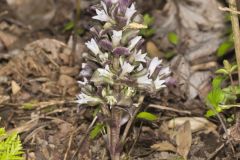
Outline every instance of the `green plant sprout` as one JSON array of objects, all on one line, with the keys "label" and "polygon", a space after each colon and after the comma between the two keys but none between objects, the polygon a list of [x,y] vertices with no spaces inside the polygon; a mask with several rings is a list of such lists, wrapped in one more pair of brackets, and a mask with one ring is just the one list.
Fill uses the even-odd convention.
[{"label": "green plant sprout", "polygon": [[4,128],[0,128],[0,160],[23,160],[23,157],[21,155],[23,154],[22,149],[22,145],[19,137],[17,133],[14,133],[10,135],[7,135]]},{"label": "green plant sprout", "polygon": [[[223,65],[224,63],[224,68],[222,68],[216,71],[217,74],[221,74],[220,75],[214,78],[212,82],[212,90],[208,93],[207,98],[208,105],[210,105],[214,108],[213,109],[209,109],[206,114],[207,117],[215,116],[218,113],[222,112],[227,109],[229,109],[235,107],[240,107],[240,104],[238,104],[236,103],[237,97],[240,93],[240,86],[238,86],[234,85],[233,78],[232,76],[233,72],[237,70],[237,65],[232,65],[226,60],[224,60]],[[227,80],[228,78],[230,81],[230,85],[226,87],[222,87],[222,83]]]},{"label": "green plant sprout", "polygon": [[155,20],[154,17],[153,17],[148,14],[144,14],[143,19],[143,24],[149,27],[145,29],[141,29],[140,33],[143,37],[148,38],[154,35],[156,31],[155,29],[151,28],[151,27],[154,23]]}]

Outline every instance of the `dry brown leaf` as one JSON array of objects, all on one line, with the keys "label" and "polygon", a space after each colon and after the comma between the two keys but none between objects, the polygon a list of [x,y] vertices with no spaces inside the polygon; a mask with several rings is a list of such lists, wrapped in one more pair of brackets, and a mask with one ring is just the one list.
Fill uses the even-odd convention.
[{"label": "dry brown leaf", "polygon": [[174,145],[167,141],[162,141],[164,142],[157,143],[151,146],[151,148],[156,150],[159,151],[169,151],[176,152],[176,147]]},{"label": "dry brown leaf", "polygon": [[199,117],[178,117],[180,118],[175,118],[169,121],[168,122],[168,127],[171,128],[175,128],[182,125],[187,121],[189,121],[191,125],[191,130],[193,133],[199,131],[205,131],[206,133],[211,132],[216,133],[216,130],[217,126],[211,122],[206,119],[207,118]]},{"label": "dry brown leaf", "polygon": [[0,95],[0,104],[1,104],[9,100],[11,98],[8,96],[4,95]]},{"label": "dry brown leaf", "polygon": [[13,95],[17,94],[21,89],[21,88],[15,81],[11,81],[11,86]]},{"label": "dry brown leaf", "polygon": [[192,137],[191,126],[189,121],[186,121],[185,123],[178,128],[176,138],[177,149],[177,153],[184,157],[184,159],[187,159],[188,153],[189,153],[192,141]]},{"label": "dry brown leaf", "polygon": [[155,43],[151,41],[149,41],[148,43],[147,41],[146,48],[148,53],[151,58],[158,57],[160,58],[163,57],[163,53],[159,50]]},{"label": "dry brown leaf", "polygon": [[15,42],[17,41],[15,40],[19,39],[15,36],[11,34],[4,32],[0,31],[0,42],[4,42],[3,43],[6,48],[8,48]]}]

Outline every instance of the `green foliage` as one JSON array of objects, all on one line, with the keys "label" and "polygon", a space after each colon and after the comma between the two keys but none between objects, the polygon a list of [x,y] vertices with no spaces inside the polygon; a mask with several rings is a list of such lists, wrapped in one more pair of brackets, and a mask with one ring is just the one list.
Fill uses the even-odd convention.
[{"label": "green foliage", "polygon": [[101,131],[104,127],[104,125],[100,123],[97,123],[90,133],[90,137],[91,139],[95,139],[101,132]]},{"label": "green foliage", "polygon": [[169,32],[168,34],[168,38],[169,42],[170,42],[175,45],[177,45],[179,42],[179,38],[177,34],[173,32]]},{"label": "green foliage", "polygon": [[217,56],[220,57],[224,56],[225,55],[232,49],[233,49],[234,45],[233,41],[230,41],[228,40],[226,41],[221,44],[220,45],[217,51]]},{"label": "green foliage", "polygon": [[237,68],[237,66],[235,65],[230,64],[227,60],[224,60],[223,65],[224,63],[224,68],[222,68],[216,71],[216,73],[221,74],[221,75],[213,79],[212,84],[212,90],[208,93],[207,98],[208,105],[210,105],[214,108],[213,109],[209,109],[206,114],[207,117],[215,116],[218,113],[222,112],[227,109],[229,109],[233,107],[237,107],[239,106],[235,105],[237,97],[237,96],[240,92],[240,87],[238,86],[233,86],[233,84],[230,85],[224,88],[221,86],[223,82],[226,78],[227,75],[230,79],[232,82],[232,74]]},{"label": "green foliage", "polygon": [[[64,29],[62,29],[66,32],[67,31],[73,31],[75,26],[75,25],[74,21],[70,21],[64,25]],[[76,32],[78,35],[82,35],[84,32],[85,31],[81,28],[77,28]]]},{"label": "green foliage", "polygon": [[[21,156],[23,152],[22,151],[22,145],[19,136],[15,133],[8,136],[3,128],[0,128],[0,160],[23,160],[23,157]],[[6,137],[8,138],[5,138]]]},{"label": "green foliage", "polygon": [[154,115],[148,112],[140,112],[137,116],[137,118],[144,119],[149,121],[153,121],[157,120],[157,116]]},{"label": "green foliage", "polygon": [[154,21],[154,17],[150,16],[149,14],[145,14],[143,18],[143,22],[144,20],[143,24],[147,26],[148,26],[148,28],[144,29],[143,28],[140,32],[140,34],[147,38],[153,36],[155,33],[156,32],[155,29],[149,27],[150,26],[152,26],[153,25],[155,20]]}]

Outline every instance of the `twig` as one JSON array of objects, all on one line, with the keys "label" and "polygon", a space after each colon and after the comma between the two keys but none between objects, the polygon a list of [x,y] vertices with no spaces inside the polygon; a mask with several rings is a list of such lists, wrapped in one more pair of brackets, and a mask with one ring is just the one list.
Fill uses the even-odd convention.
[{"label": "twig", "polygon": [[72,133],[69,139],[68,147],[64,156],[64,160],[67,160],[68,156],[68,154],[70,150],[72,143],[73,138],[73,134]]},{"label": "twig", "polygon": [[[238,68],[238,76],[239,86],[240,84],[240,39],[239,22],[238,15],[234,14],[231,14],[231,20],[233,32],[234,39],[235,51],[236,57]],[[237,12],[237,7],[236,0],[229,0],[229,8],[233,11]]]},{"label": "twig", "polygon": [[134,113],[133,114],[133,115],[128,122],[125,129],[124,128],[124,132],[120,142],[124,145],[124,144],[126,140],[126,138],[133,123],[138,113],[141,108],[143,101],[145,97],[144,96],[140,96],[138,101],[138,105]]},{"label": "twig", "polygon": [[189,111],[184,110],[180,110],[172,108],[171,108],[164,106],[154,104],[150,104],[148,107],[159,109],[172,111],[180,113],[188,114],[190,115],[193,114]]},{"label": "twig", "polygon": [[232,13],[233,14],[240,14],[240,12],[236,10],[230,9],[232,8],[224,7],[219,6],[219,10]]},{"label": "twig", "polygon": [[219,147],[212,153],[210,155],[207,159],[208,160],[210,160],[214,158],[218,153],[225,145],[225,143],[224,143]]},{"label": "twig", "polygon": [[77,155],[78,154],[83,143],[89,134],[91,130],[98,118],[96,115],[93,120],[89,126],[85,134],[85,136],[84,134],[80,141],[78,146],[77,150],[72,157],[71,160],[74,160]]}]

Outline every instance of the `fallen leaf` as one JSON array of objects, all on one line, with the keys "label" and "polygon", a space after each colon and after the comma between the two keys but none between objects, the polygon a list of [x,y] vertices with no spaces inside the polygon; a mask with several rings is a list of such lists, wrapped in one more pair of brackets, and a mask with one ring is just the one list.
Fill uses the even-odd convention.
[{"label": "fallen leaf", "polygon": [[192,138],[191,125],[189,121],[186,121],[185,123],[178,128],[176,136],[177,152],[179,154],[185,158],[183,159],[187,159],[188,153],[189,153],[192,141]]},{"label": "fallen leaf", "polygon": [[13,95],[17,94],[21,89],[21,88],[15,81],[11,81],[11,86]]},{"label": "fallen leaf", "polygon": [[217,126],[211,122],[206,119],[207,118],[199,117],[178,117],[180,118],[175,118],[167,122],[168,123],[168,127],[170,128],[174,128],[178,127],[182,125],[186,122],[189,121],[191,125],[191,129],[192,133],[199,131],[205,131],[207,133],[211,132],[216,133],[216,130]]},{"label": "fallen leaf", "polygon": [[164,142],[157,143],[151,146],[151,148],[156,150],[159,151],[169,151],[176,152],[176,147],[172,144],[167,141],[162,141]]},{"label": "fallen leaf", "polygon": [[150,41],[148,41],[146,45],[147,52],[151,58],[158,57],[160,58],[164,56],[163,54],[158,48],[154,42]]}]

